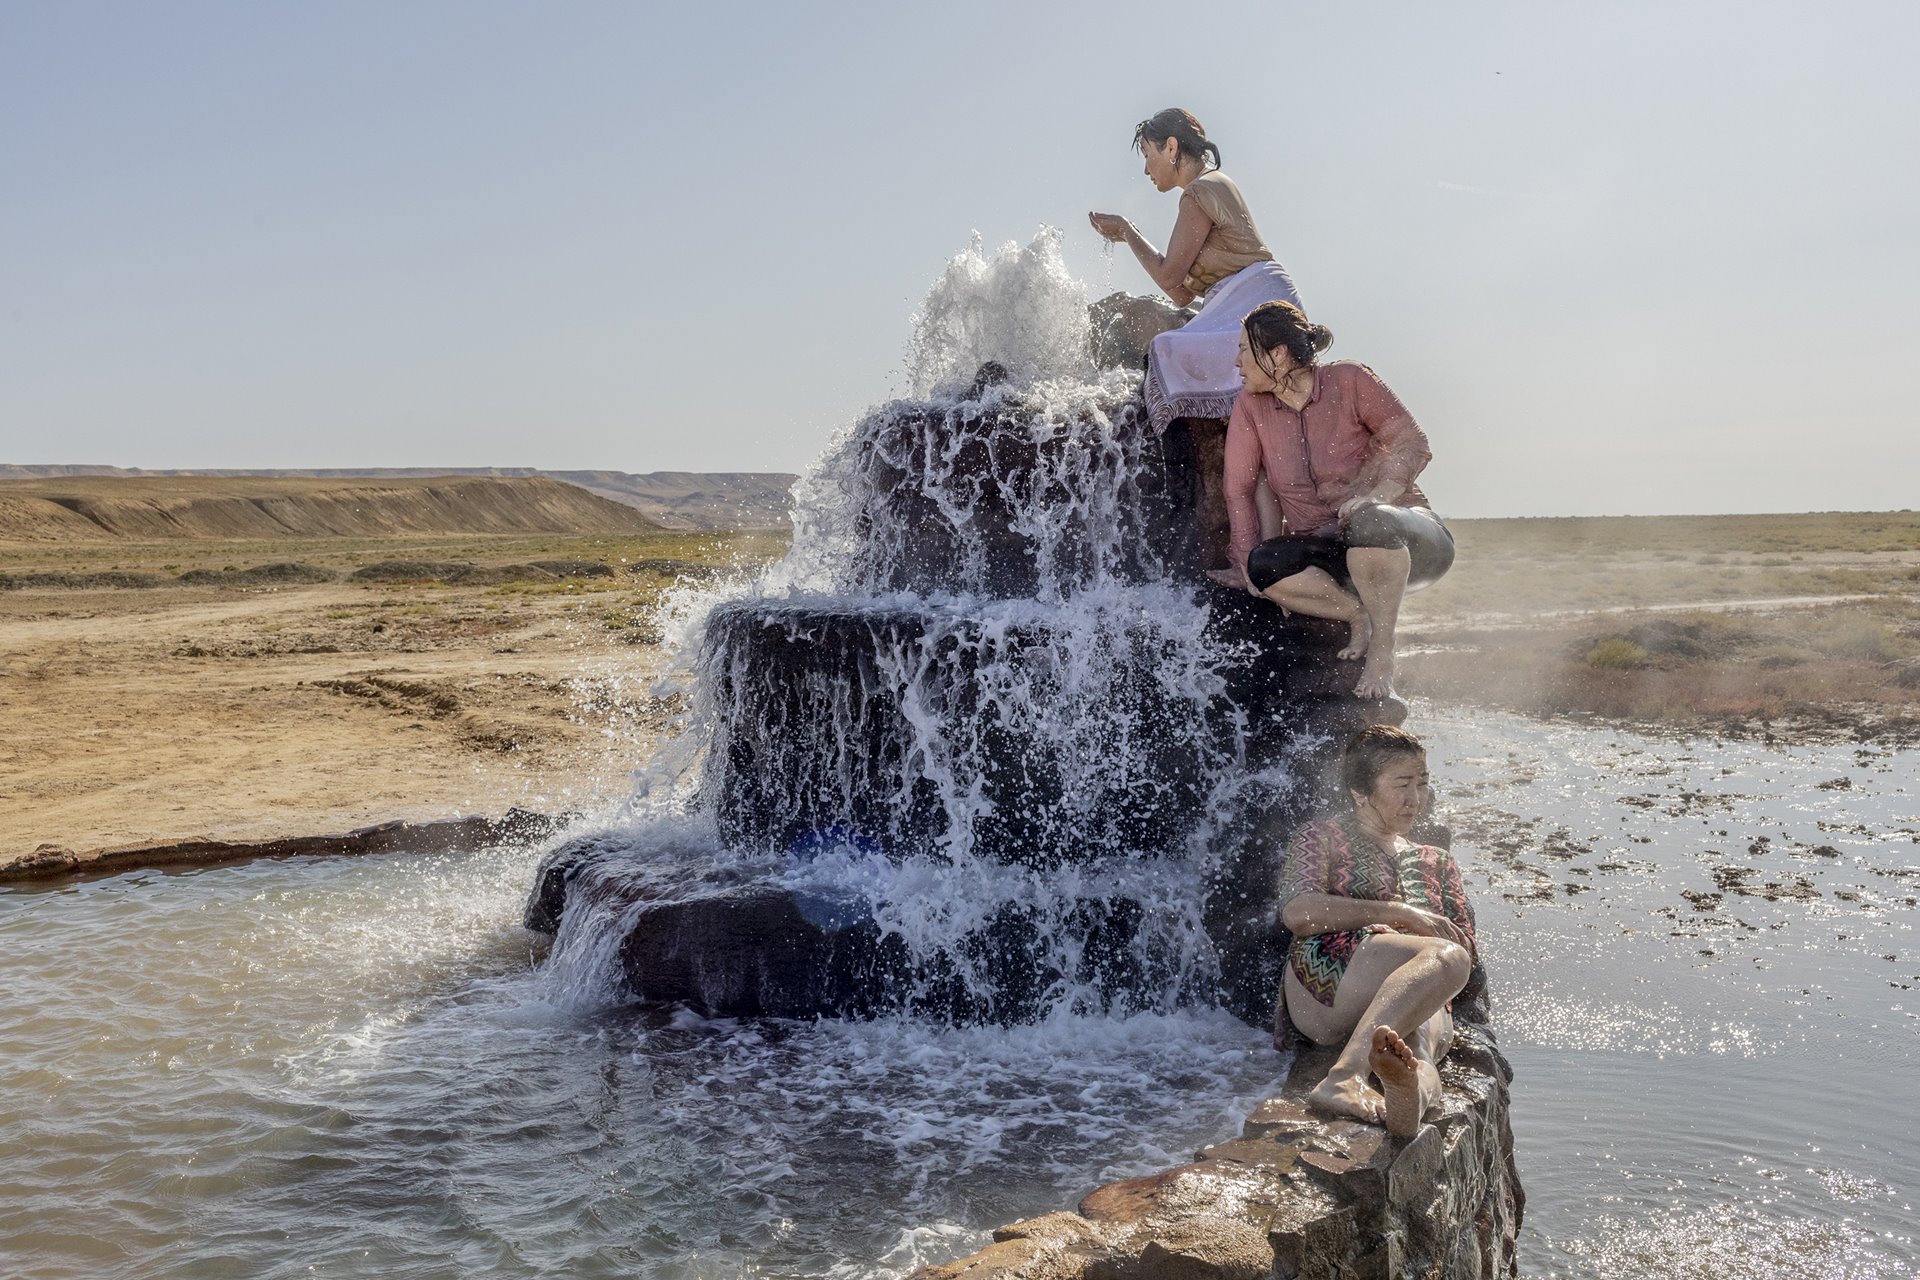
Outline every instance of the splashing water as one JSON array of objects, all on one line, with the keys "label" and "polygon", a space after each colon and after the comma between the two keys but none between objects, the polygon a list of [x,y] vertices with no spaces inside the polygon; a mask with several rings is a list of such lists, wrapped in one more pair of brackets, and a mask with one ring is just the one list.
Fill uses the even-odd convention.
[{"label": "splashing water", "polygon": [[1088,346],[1085,288],[1068,273],[1060,252],[1061,232],[1047,227],[1024,248],[1008,242],[989,258],[977,234],[967,250],[953,258],[917,313],[909,349],[909,383],[913,396],[925,398],[962,389],[981,365],[991,360],[1005,366],[1018,382],[1092,381],[1094,373]]},{"label": "splashing water", "polygon": [[[910,375],[919,398],[880,405],[844,432],[796,489],[795,537],[789,555],[740,593],[680,596],[665,630],[686,644],[691,697],[679,738],[638,786],[627,816],[631,865],[703,841],[705,871],[797,891],[872,923],[910,958],[901,1007],[934,1007],[932,987],[967,993],[967,1006],[1012,1017],[1002,969],[1035,973],[1045,990],[1011,1002],[1025,1018],[1059,1008],[1132,1008],[1162,1010],[1211,999],[1218,966],[1205,926],[1223,834],[1244,821],[1250,796],[1284,794],[1291,781],[1284,766],[1249,769],[1246,735],[1221,671],[1232,656],[1208,631],[1208,614],[1168,556],[1157,439],[1143,421],[1129,374],[1097,372],[1089,358],[1085,290],[1065,272],[1058,231],[1044,230],[1029,244],[985,255],[978,242],[950,262],[915,319]],[[571,992],[608,992],[622,923],[671,890],[619,888],[632,873],[615,857],[585,872],[595,892],[570,894],[549,973]]]}]

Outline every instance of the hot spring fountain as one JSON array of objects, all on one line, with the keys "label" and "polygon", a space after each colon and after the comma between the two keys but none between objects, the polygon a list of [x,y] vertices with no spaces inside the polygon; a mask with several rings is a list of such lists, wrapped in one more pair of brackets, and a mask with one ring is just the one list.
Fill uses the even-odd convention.
[{"label": "hot spring fountain", "polygon": [[[708,1014],[837,1015],[908,1009],[959,1019],[1029,1020],[1059,1002],[1155,1008],[1224,998],[1263,1019],[1272,988],[1265,958],[1248,955],[1250,914],[1263,909],[1241,850],[1274,847],[1315,800],[1315,780],[1341,735],[1387,710],[1341,693],[1353,677],[1328,658],[1342,630],[1258,606],[1195,573],[1191,510],[1132,394],[1138,378],[1097,372],[1088,359],[1086,307],[1046,238],[1019,255],[958,258],[921,315],[912,373],[917,397],[881,406],[852,428],[805,486],[792,555],[744,597],[713,605],[703,620],[691,728],[699,747],[690,782],[666,805],[637,801],[635,822],[563,847],[544,866],[528,922],[558,935],[562,951],[615,936],[622,978],[640,999],[683,1001]],[[706,848],[698,858],[661,854],[663,829],[682,848],[692,827]]]},{"label": "hot spring fountain", "polygon": [[1084,298],[1046,234],[1024,250],[956,257],[917,319],[909,398],[883,405],[852,426],[801,486],[792,552],[743,594],[693,609],[691,702],[684,731],[614,825],[569,841],[543,861],[526,915],[529,928],[554,934],[553,968],[642,1002],[681,1002],[704,1016],[911,1016],[960,1022],[1023,1022],[1066,1013],[1151,1012],[1217,1002],[1256,1025],[1268,1019],[1282,952],[1268,887],[1287,834],[1321,804],[1330,757],[1351,730],[1405,710],[1352,697],[1356,665],[1333,660],[1345,628],[1280,612],[1204,578],[1192,474],[1177,445],[1154,434],[1136,397],[1137,369],[1096,369]]}]

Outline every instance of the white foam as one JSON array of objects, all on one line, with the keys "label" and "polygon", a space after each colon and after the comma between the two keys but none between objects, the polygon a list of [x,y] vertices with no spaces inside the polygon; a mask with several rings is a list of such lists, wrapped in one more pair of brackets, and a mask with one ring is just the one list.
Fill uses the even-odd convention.
[{"label": "white foam", "polygon": [[[1123,903],[1151,903],[1124,932],[1128,963],[1163,986],[1138,995],[1141,1007],[1165,1011],[1211,996],[1218,966],[1202,923],[1205,890],[1231,813],[1247,788],[1286,785],[1280,776],[1248,777],[1240,728],[1225,705],[1224,661],[1189,582],[1156,557],[1141,482],[1152,466],[1151,436],[1134,412],[1131,375],[1098,373],[1090,362],[1085,289],[1065,271],[1058,232],[1045,229],[1028,244],[987,253],[978,241],[950,261],[915,318],[909,371],[917,399],[880,405],[844,431],[796,487],[795,535],[788,556],[750,582],[680,589],[662,609],[662,629],[680,649],[667,679],[690,694],[673,739],[638,776],[625,816],[641,858],[656,859],[662,831],[712,838],[736,759],[752,758],[758,805],[772,814],[809,812],[817,794],[843,796],[845,812],[890,812],[843,849],[800,866],[779,847],[711,851],[703,856],[740,869],[770,867],[777,882],[855,903],[923,965],[991,1002],[993,956],[968,940],[1016,915],[1035,936],[1042,969],[1089,978],[1062,981],[1048,996],[1058,1009],[1104,1008],[1087,948],[1103,914]],[[585,1000],[603,999],[614,981],[589,979],[580,966],[615,963],[617,920],[573,921],[589,894],[572,894],[552,963]],[[789,652],[823,651],[821,627],[843,627],[853,660],[769,667],[765,642],[770,628]],[[1047,779],[1029,813],[995,812],[1009,770]],[[998,599],[1009,537],[1033,567],[1028,598]],[[929,538],[938,535],[952,557],[933,582],[919,567]],[[975,372],[988,360],[1004,366],[1006,381],[976,387]],[[1024,848],[1004,848],[1013,817]]]},{"label": "white foam", "polygon": [[989,256],[977,233],[966,250],[952,259],[913,319],[908,364],[911,393],[922,400],[952,394],[967,386],[981,364],[991,360],[1007,368],[1018,382],[1030,384],[1051,380],[1092,382],[1085,288],[1069,274],[1061,254],[1062,235],[1056,228],[1044,228],[1024,247],[1009,241]]}]

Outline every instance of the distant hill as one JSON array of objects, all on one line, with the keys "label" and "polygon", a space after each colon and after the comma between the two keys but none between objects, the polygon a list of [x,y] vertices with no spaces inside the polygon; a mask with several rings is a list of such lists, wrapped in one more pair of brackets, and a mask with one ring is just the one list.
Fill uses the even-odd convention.
[{"label": "distant hill", "polygon": [[52,542],[194,538],[245,539],[395,536],[414,534],[642,533],[662,527],[631,507],[548,477],[404,477],[349,480],[319,477],[100,474],[96,472],[27,478],[0,478],[0,541]]},{"label": "distant hill", "polygon": [[263,477],[390,480],[458,476],[516,478],[547,477],[573,484],[636,510],[665,529],[712,530],[790,527],[790,490],[797,477],[783,473],[725,473],[661,472],[636,474],[613,471],[550,471],[531,468],[397,468],[148,470],[107,466],[0,464],[0,480],[94,476],[143,477]]}]

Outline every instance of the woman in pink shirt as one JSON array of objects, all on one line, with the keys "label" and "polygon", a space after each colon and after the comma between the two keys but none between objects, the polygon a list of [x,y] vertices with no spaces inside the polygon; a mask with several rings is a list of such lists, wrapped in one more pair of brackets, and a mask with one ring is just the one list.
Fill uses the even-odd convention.
[{"label": "woman in pink shirt", "polygon": [[[1425,435],[1400,400],[1369,368],[1356,362],[1316,363],[1332,336],[1288,302],[1268,302],[1246,315],[1237,360],[1244,386],[1232,410],[1226,442],[1224,485],[1231,527],[1230,569],[1214,576],[1262,596],[1288,610],[1348,622],[1351,638],[1338,657],[1364,660],[1355,693],[1366,699],[1390,696],[1397,618],[1403,594],[1438,579],[1454,561],[1454,541],[1414,481],[1431,457]],[[1263,529],[1255,491],[1263,478],[1281,507],[1282,529]]]}]

